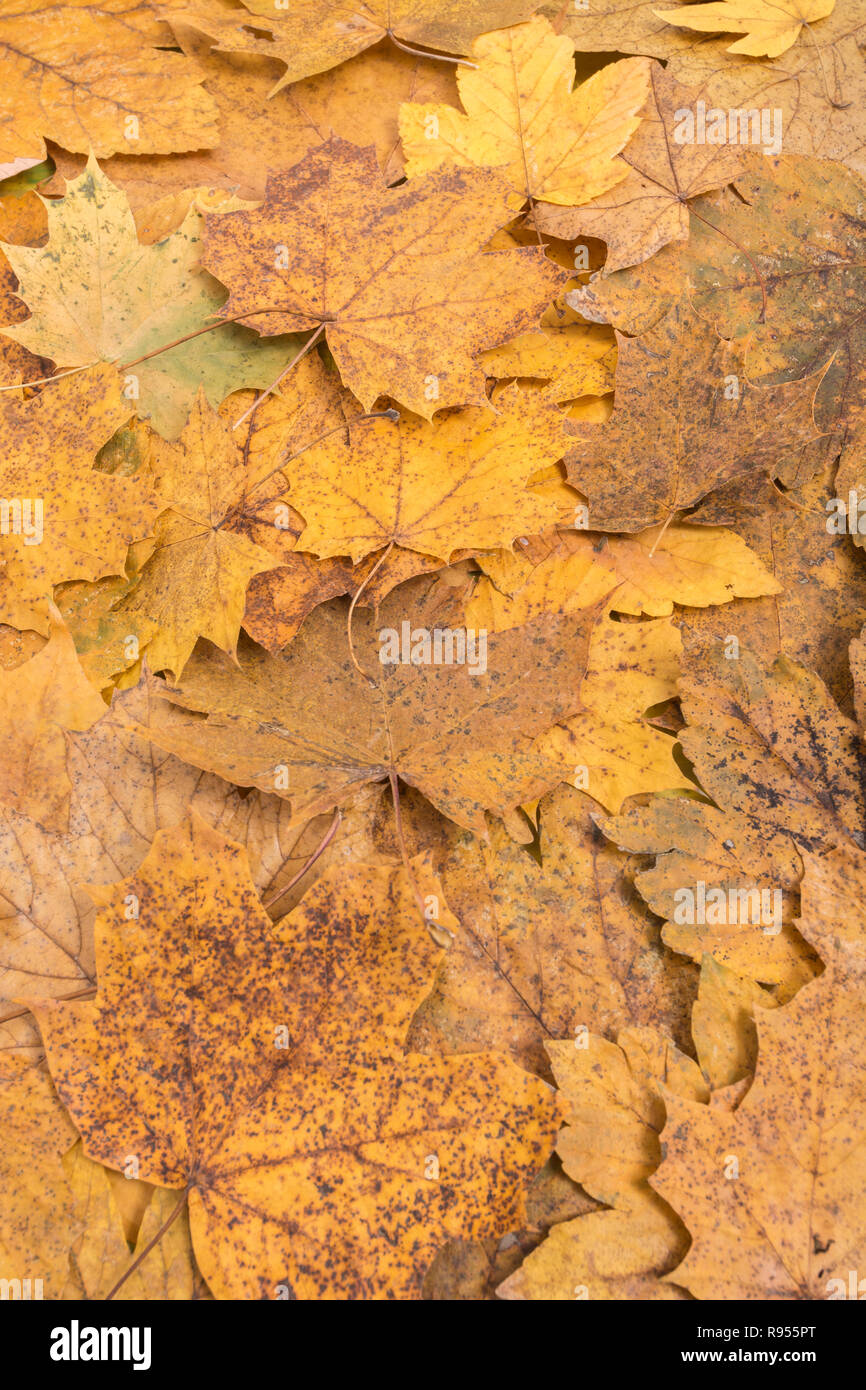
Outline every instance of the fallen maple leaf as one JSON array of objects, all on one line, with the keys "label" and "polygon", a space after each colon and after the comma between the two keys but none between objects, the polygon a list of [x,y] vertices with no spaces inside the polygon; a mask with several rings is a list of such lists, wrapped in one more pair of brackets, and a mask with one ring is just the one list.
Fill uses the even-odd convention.
[{"label": "fallen maple leaf", "polygon": [[[375,146],[381,170],[390,184],[403,173],[397,118],[401,101],[450,100],[456,92],[451,67],[395,50],[388,52],[373,49],[328,72],[297,83],[272,96],[273,74],[270,64],[259,64],[241,55],[195,51],[195,56],[204,73],[204,87],[216,104],[221,120],[221,141],[213,148],[146,160],[133,153],[121,153],[101,162],[104,172],[127,196],[142,238],[142,222],[156,201],[173,192],[185,197],[195,187],[232,189],[244,200],[265,197],[267,169],[290,166],[332,135]],[[63,181],[78,177],[86,160],[60,149],[52,152],[57,172],[43,187],[46,192],[63,191]]]},{"label": "fallen maple leaf", "polygon": [[820,472],[797,489],[782,491],[766,483],[745,496],[735,487],[712,495],[692,515],[692,519],[736,527],[772,571],[778,584],[770,596],[741,608],[733,625],[718,609],[688,614],[686,625],[701,641],[724,640],[734,627],[740,642],[768,662],[780,651],[814,671],[828,688],[844,714],[853,714],[853,685],[846,644],[866,622],[866,571],[856,547],[858,537],[846,532],[827,532],[829,498],[840,497],[847,503],[849,483],[832,458]]},{"label": "fallen maple leaf", "polygon": [[447,1053],[503,1049],[527,1067],[546,1075],[549,1069],[543,1047],[552,1039],[579,1035],[583,1029],[608,1035],[629,1024],[654,1025],[666,1031],[675,1030],[693,986],[693,971],[678,962],[661,946],[655,925],[624,877],[625,860],[591,823],[589,799],[571,788],[561,786],[541,801],[538,812],[540,864],[499,827],[492,827],[488,842],[451,828],[438,869],[446,899],[462,925],[447,950],[436,985],[414,1020],[409,1040],[421,1050]]},{"label": "fallen maple leaf", "polygon": [[638,127],[640,110],[647,97],[650,64],[644,59],[626,59],[605,67],[574,90],[573,46],[569,39],[556,33],[542,16],[523,25],[480,37],[473,47],[474,66],[458,68],[458,88],[465,114],[442,104],[403,104],[399,122],[409,179],[445,166],[501,168],[510,186],[524,199],[571,205],[599,196],[624,179],[628,171],[615,159]]},{"label": "fallen maple leaf", "polygon": [[[38,1005],[55,1083],[79,1125],[88,1155],[117,1169],[135,1151],[142,1179],[180,1190],[178,1209],[189,1200],[191,1238],[201,1270],[217,1297],[274,1298],[282,1285],[292,1297],[412,1297],[438,1245],[449,1236],[495,1233],[522,1214],[522,1187],[544,1158],[559,1116],[551,1090],[498,1055],[443,1060],[404,1054],[402,1044],[411,1015],[431,983],[439,954],[411,911],[411,892],[401,870],[357,867],[321,881],[275,932],[260,906],[241,848],[194,819],[179,833],[160,835],[137,876],[105,892],[97,929],[100,993],[92,1004]],[[127,1077],[134,1069],[160,1075],[130,1103]],[[132,923],[123,908],[132,893],[141,907]],[[112,1059],[125,1057],[123,1079]]]},{"label": "fallen maple leaf", "polygon": [[646,1184],[661,1159],[658,1130],[664,1119],[667,1094],[684,1096],[705,1110],[708,1090],[696,1063],[653,1028],[625,1028],[615,1044],[590,1033],[573,1041],[554,1041],[546,1044],[554,1072],[570,1111],[556,1146],[566,1172],[610,1209],[558,1224],[523,1264],[497,1291],[500,1297],[513,1300],[666,1299],[682,1297],[682,1293],[659,1279],[681,1259],[689,1238],[683,1224]]},{"label": "fallen maple leaf", "polygon": [[162,6],[162,12],[179,33],[187,26],[212,38],[222,52],[259,54],[282,61],[286,68],[273,91],[346,61],[385,38],[391,38],[398,49],[419,44],[448,53],[467,54],[475,37],[482,31],[509,26],[529,16],[536,6],[531,0],[495,0],[494,7],[482,0],[446,0],[432,9],[416,0],[365,0],[363,7],[351,0],[294,0],[288,13],[275,13],[272,0],[243,0],[247,14],[216,0],[195,0],[189,5],[172,0]]},{"label": "fallen maple leaf", "polygon": [[469,406],[428,423],[416,417],[363,421],[305,450],[294,462],[290,498],[306,523],[297,547],[323,558],[346,554],[355,562],[391,543],[446,561],[459,549],[510,545],[517,535],[539,531],[554,523],[561,508],[525,486],[533,474],[561,458],[566,445],[562,414],[551,401],[512,388],[496,396],[495,409]]},{"label": "fallen maple leaf", "polygon": [[222,313],[247,319],[264,334],[324,331],[344,382],[368,411],[384,393],[426,419],[447,406],[485,402],[482,369],[472,361],[476,353],[531,326],[565,277],[536,249],[484,252],[485,244],[509,218],[506,190],[495,172],[449,170],[392,190],[384,189],[373,149],[362,150],[341,140],[332,140],[290,170],[269,176],[267,199],[260,208],[207,219],[205,266],[232,291]]},{"label": "fallen maple leaf", "polygon": [[[670,947],[699,961],[706,952],[736,972],[760,982],[780,985],[786,998],[815,972],[814,957],[794,928],[789,894],[798,888],[805,853],[844,845],[862,848],[866,809],[862,789],[862,756],[854,726],[841,715],[817,677],[782,656],[766,666],[744,650],[733,660],[717,647],[700,656],[692,651],[680,691],[688,724],[678,737],[701,785],[716,805],[683,800],[657,801],[600,824],[622,849],[658,855],[655,866],[636,875],[636,885],[655,913],[667,920],[661,936]],[[696,907],[701,884],[707,906],[702,918]],[[762,894],[759,918],[747,905]],[[746,894],[746,909],[739,908],[739,894]]]},{"label": "fallen maple leaf", "polygon": [[627,166],[625,176],[612,188],[583,201],[581,208],[540,206],[535,216],[540,232],[570,240],[583,236],[597,237],[608,244],[605,274],[647,259],[668,243],[689,238],[689,199],[732,181],[743,171],[743,150],[726,146],[677,143],[675,126],[682,112],[694,106],[698,94],[674,80],[657,62],[650,67],[651,90],[637,130],[620,156],[620,162]]},{"label": "fallen maple leaf", "polygon": [[657,527],[632,535],[594,535],[584,530],[560,530],[547,537],[536,537],[511,552],[478,555],[481,571],[468,612],[480,621],[482,610],[493,630],[499,630],[547,612],[571,611],[610,594],[610,607],[618,613],[664,617],[672,615],[675,605],[702,608],[727,604],[733,599],[777,593],[782,588],[738,533],[722,527],[693,526],[675,522],[663,530]]},{"label": "fallen maple leaf", "polygon": [[836,0],[714,0],[697,6],[681,6],[675,10],[655,10],[656,16],[669,23],[706,33],[737,33],[745,35],[729,46],[727,51],[757,57],[778,57],[795,43],[804,28],[808,29],[811,23],[824,18],[832,12]]},{"label": "fallen maple leaf", "polygon": [[[507,818],[520,803],[538,796],[560,781],[561,767],[538,751],[536,737],[580,706],[577,675],[585,666],[595,608],[568,617],[547,617],[492,638],[439,624],[435,590],[425,594],[422,579],[402,586],[383,601],[376,616],[355,613],[354,664],[348,642],[346,605],[340,602],[319,606],[281,657],[272,656],[249,644],[238,646],[238,665],[214,650],[192,656],[179,688],[170,687],[146,734],[162,748],[238,784],[275,792],[290,801],[293,818],[305,818],[340,806],[352,792],[367,784],[399,779],[419,789],[444,814],[477,834],[486,834],[485,811]],[[411,644],[428,642],[431,660],[411,659]],[[433,660],[436,640],[441,646],[441,661]],[[430,722],[429,710],[440,710],[440,720]]]},{"label": "fallen maple leaf", "polygon": [[48,7],[36,0],[17,0],[0,15],[0,46],[6,79],[0,106],[0,163],[25,155],[45,159],[44,136],[72,150],[108,155],[133,147],[139,154],[166,153],[216,145],[219,140],[214,102],[201,88],[201,73],[184,57],[157,47],[165,32],[150,9],[135,0],[60,0]]},{"label": "fallen maple leaf", "polygon": [[[31,310],[31,318],[1,331],[62,368],[93,366],[100,362],[112,363],[121,372],[128,406],[169,439],[180,434],[200,385],[214,407],[239,386],[268,385],[288,363],[296,346],[293,342],[254,346],[256,335],[236,324],[216,324],[212,330],[194,336],[214,318],[225,295],[199,267],[203,216],[193,207],[180,228],[152,247],[140,244],[125,195],[113,185],[91,157],[85,172],[70,184],[64,197],[47,203],[49,238],[44,248],[5,245],[5,254],[20,282],[18,293]],[[191,341],[170,346],[191,333]]]},{"label": "fallen maple leaf", "polygon": [[[668,1122],[662,1136],[666,1157],[651,1183],[687,1223],[693,1239],[687,1257],[670,1277],[701,1298],[820,1299],[849,1295],[849,1270],[862,1263],[862,1225],[859,1214],[864,1180],[861,1096],[864,1088],[862,992],[865,936],[859,892],[846,902],[843,916],[827,911],[827,902],[838,904],[839,881],[828,870],[812,878],[814,860],[806,864],[802,929],[810,937],[814,890],[820,921],[813,938],[829,967],[782,1009],[757,1014],[758,1064],[755,1082],[734,1111],[693,1106],[679,1098],[667,1097]],[[862,863],[849,865],[849,883],[862,876]],[[835,853],[833,868],[844,871],[845,855]]]},{"label": "fallen maple leaf", "polygon": [[3,490],[10,514],[0,533],[0,620],[16,626],[46,632],[52,586],[60,582],[123,573],[128,544],[148,534],[158,507],[143,480],[100,473],[92,467],[96,452],[129,417],[130,405],[122,396],[117,375],[107,366],[97,366],[91,374],[66,377],[26,403],[13,394],[0,395],[0,417],[4,442]]},{"label": "fallen maple leaf", "polygon": [[565,429],[579,442],[564,455],[570,483],[589,498],[589,517],[592,528],[636,531],[667,518],[735,477],[741,482],[757,476],[785,476],[784,465],[819,437],[812,415],[812,400],[819,383],[818,377],[777,387],[756,387],[746,380],[742,352],[719,338],[690,308],[677,304],[658,325],[634,341],[618,335],[615,408],[609,423],[600,426],[570,422]]},{"label": "fallen maple leaf", "polygon": [[610,322],[622,332],[643,334],[662,318],[670,301],[686,298],[694,310],[714,324],[722,338],[739,338],[747,348],[744,366],[749,379],[761,384],[795,380],[823,372],[814,402],[818,428],[828,430],[847,414],[854,415],[866,396],[864,377],[864,319],[863,234],[859,216],[866,193],[862,178],[828,161],[761,157],[735,185],[737,191],[696,200],[688,243],[667,246],[646,263],[623,270],[570,293],[568,301],[595,321]]},{"label": "fallen maple leaf", "polygon": [[[147,682],[115,699],[114,708],[84,732],[66,734],[64,755],[53,763],[53,788],[42,797],[50,801],[68,789],[68,828],[51,830],[13,807],[0,807],[0,1001],[46,994],[63,996],[94,987],[92,930],[93,902],[84,885],[112,881],[119,872],[134,872],[147,852],[157,831],[177,824],[192,807],[208,821],[247,846],[256,884],[263,890],[278,892],[306,861],[322,834],[321,825],[312,836],[289,824],[288,806],[276,797],[242,795],[236,788],[160,753],[146,736],[156,698]],[[10,746],[15,732],[18,710],[2,707],[2,744]],[[350,848],[354,837],[347,817],[345,841]],[[137,736],[129,730],[132,721],[145,733]]]},{"label": "fallen maple leaf", "polygon": [[254,575],[279,566],[280,560],[225,524],[231,509],[242,498],[247,480],[246,460],[228,425],[210,409],[201,390],[178,444],[156,443],[152,462],[154,490],[164,508],[154,528],[155,553],[147,562],[131,594],[122,602],[122,612],[141,613],[159,628],[147,647],[148,661],[154,670],[166,669],[179,676],[200,635],[234,656],[248,583]]}]

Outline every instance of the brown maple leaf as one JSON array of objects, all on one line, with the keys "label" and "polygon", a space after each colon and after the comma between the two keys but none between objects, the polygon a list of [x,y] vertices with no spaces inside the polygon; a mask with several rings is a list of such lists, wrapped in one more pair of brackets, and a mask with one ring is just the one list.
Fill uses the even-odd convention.
[{"label": "brown maple leaf", "polygon": [[290,170],[270,175],[266,199],[260,208],[208,218],[204,266],[232,291],[223,316],[238,317],[265,334],[323,331],[344,381],[368,411],[384,393],[426,419],[447,406],[485,402],[483,369],[473,360],[477,353],[533,325],[565,277],[537,250],[484,251],[485,244],[509,219],[506,189],[494,171],[451,170],[386,191],[373,149],[362,150],[341,140],[331,140]]},{"label": "brown maple leaf", "polygon": [[756,387],[746,380],[741,349],[722,341],[690,308],[681,303],[650,331],[633,341],[619,335],[614,413],[606,425],[568,423],[567,432],[579,442],[564,455],[570,483],[589,498],[590,524],[595,528],[634,531],[666,519],[735,477],[741,484],[755,478],[785,476],[785,464],[820,437],[812,418],[812,400],[820,381],[816,378],[778,387]]},{"label": "brown maple leaf", "polygon": [[445,815],[478,834],[486,834],[485,811],[507,817],[523,801],[536,797],[559,781],[560,767],[536,747],[536,736],[579,707],[579,673],[585,666],[595,606],[570,617],[546,617],[494,637],[444,624],[436,590],[421,579],[399,587],[382,602],[377,615],[354,615],[354,663],[348,641],[346,604],[339,602],[319,606],[282,656],[272,656],[250,644],[238,646],[238,666],[214,650],[195,654],[148,731],[162,748],[239,784],[276,792],[291,802],[293,816],[307,817],[340,806],[353,791],[367,784],[400,779],[422,791]]},{"label": "brown maple leaf", "polygon": [[281,61],[286,67],[274,91],[350,59],[388,36],[397,48],[416,52],[418,44],[447,53],[468,54],[476,36],[489,30],[507,27],[529,17],[537,6],[530,0],[496,0],[493,6],[483,0],[444,0],[432,8],[414,0],[349,0],[294,0],[288,12],[275,12],[272,0],[243,0],[247,13],[218,0],[165,0],[160,9],[181,37],[186,27],[204,34],[217,44],[221,52],[258,54]]}]

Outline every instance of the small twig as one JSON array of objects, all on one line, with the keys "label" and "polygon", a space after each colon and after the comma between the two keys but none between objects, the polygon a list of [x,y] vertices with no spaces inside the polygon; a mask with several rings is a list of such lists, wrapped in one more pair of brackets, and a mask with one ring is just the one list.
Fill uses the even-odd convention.
[{"label": "small twig", "polygon": [[664,536],[677,511],[672,511],[665,520],[658,535],[655,539],[651,548],[648,554],[648,558],[653,558],[657,547]]},{"label": "small twig", "polygon": [[[294,306],[267,306],[262,308],[252,309],[228,318],[218,319],[136,358],[129,362],[112,364],[119,371],[127,371],[138,365],[197,337],[226,325],[238,322],[249,317],[265,313],[284,312]],[[28,386],[46,384],[76,373],[88,370],[109,359],[97,359],[90,363],[42,378],[0,387],[1,392],[21,389]],[[316,333],[323,331],[323,324]]]},{"label": "small twig", "polygon": [[[807,31],[814,46],[818,58],[825,94],[830,105],[835,109],[848,109],[853,103],[834,99],[831,95],[821,47],[817,42],[810,23],[804,20],[802,25]],[[836,78],[837,91],[841,94],[838,72]]]},{"label": "small twig", "polygon": [[823,516],[824,514],[817,508],[812,508],[795,501],[793,497],[786,491],[780,487],[776,479],[772,478],[770,481],[772,487],[786,504],[805,515],[810,516]]},{"label": "small twig", "polygon": [[78,373],[88,370],[100,364],[100,358],[94,362],[45,377],[8,385],[0,386],[0,392],[6,392],[18,390],[28,387],[48,383]]},{"label": "small twig", "polygon": [[315,850],[302,867],[295,875],[288,884],[272,897],[264,901],[263,906],[270,911],[305,875],[319,859],[333,839],[342,819],[342,815],[339,808],[335,813],[332,821],[326,833]]}]

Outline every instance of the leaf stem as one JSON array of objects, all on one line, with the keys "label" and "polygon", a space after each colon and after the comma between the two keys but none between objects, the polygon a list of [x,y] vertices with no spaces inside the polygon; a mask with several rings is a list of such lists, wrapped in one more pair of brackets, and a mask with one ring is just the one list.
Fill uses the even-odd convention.
[{"label": "leaf stem", "polygon": [[363,591],[375,576],[392,551],[395,543],[393,538],[356,591],[350,605],[347,621],[347,635],[350,658],[355,668],[361,676],[374,686],[375,682],[361,668],[356,658],[353,642],[352,629],[354,610]]},{"label": "leaf stem", "polygon": [[387,35],[395,46],[402,51],[412,55],[421,57],[433,61],[440,61],[477,69],[477,65],[464,58],[452,56],[429,51],[407,45],[396,37],[394,33],[389,28]]},{"label": "leaf stem", "polygon": [[188,1183],[174,1207],[154,1236],[129,1266],[124,1273],[107,1294],[104,1301],[111,1301],[175,1221],[185,1206],[188,1200],[191,1184]]},{"label": "leaf stem", "polygon": [[269,910],[287,894],[313,866],[331,843],[342,820],[342,812],[337,808],[329,828],[317,847],[302,867],[295,875],[288,884],[272,897],[263,902],[263,906]]},{"label": "leaf stem", "polygon": [[395,813],[395,830],[404,870],[407,876],[415,901],[424,924],[429,928],[424,902],[412,870],[407,851],[403,829],[400,799],[396,772],[390,771],[389,778]]},{"label": "leaf stem", "polygon": [[281,372],[275,380],[263,391],[246,411],[242,413],[234,423],[233,429],[237,429],[245,420],[257,410],[264,400],[276,390],[280,383],[289,372],[306,354],[316,343],[324,332],[326,325],[322,323],[296,355]]}]

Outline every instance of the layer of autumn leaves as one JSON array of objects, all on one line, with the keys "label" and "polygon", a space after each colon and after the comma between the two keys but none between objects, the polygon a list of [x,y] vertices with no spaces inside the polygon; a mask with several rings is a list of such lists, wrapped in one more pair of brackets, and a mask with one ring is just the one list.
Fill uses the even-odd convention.
[{"label": "layer of autumn leaves", "polygon": [[[866,491],[866,156],[863,0],[574,5],[272,1],[20,0],[1,14],[0,160],[38,167],[0,186],[2,497],[8,504],[0,547],[0,1279],[42,1279],[45,1298],[817,1299],[865,1265],[866,585],[862,535],[828,530],[826,500]],[[696,103],[781,110],[785,153],[673,141],[674,113]],[[677,922],[674,894],[693,884],[781,893],[781,929]],[[381,664],[381,631],[485,631],[484,665]],[[13,527],[12,500],[42,503],[42,542]]]}]

